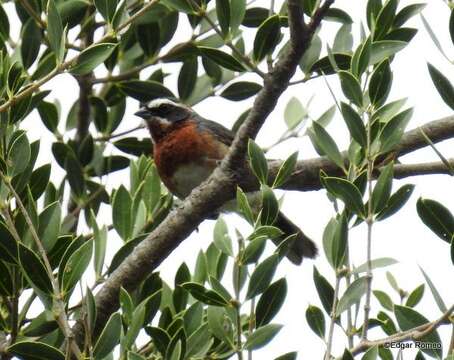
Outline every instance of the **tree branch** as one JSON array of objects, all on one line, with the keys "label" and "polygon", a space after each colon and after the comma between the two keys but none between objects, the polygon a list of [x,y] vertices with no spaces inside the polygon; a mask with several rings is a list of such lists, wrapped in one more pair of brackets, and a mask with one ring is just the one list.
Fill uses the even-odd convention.
[{"label": "tree branch", "polygon": [[[248,138],[254,138],[267,117],[274,108],[280,95],[287,87],[290,79],[294,73],[301,57],[309,46],[311,38],[324,16],[327,10],[334,0],[327,0],[314,16],[310,24],[306,27],[303,22],[303,13],[297,0],[288,0],[288,10],[291,41],[289,48],[276,65],[272,72],[266,76],[263,89],[259,93],[247,118],[238,131],[230,151],[219,167],[215,170],[208,180],[194,190],[188,198],[178,207],[171,212],[167,217],[147,238],[142,241],[114,272],[110,276],[96,295],[97,315],[95,334],[99,334],[111,313],[118,309],[118,297],[120,286],[130,291],[135,288],[211,213],[217,209],[228,199],[234,197],[236,180],[241,177],[235,165],[243,162],[247,147]],[[83,324],[79,322],[75,326],[74,331],[79,341],[83,341]]]},{"label": "tree branch", "polygon": [[411,340],[414,341],[419,341],[423,338],[428,335],[446,322],[454,311],[454,304],[441,317],[434,321],[416,327],[409,330],[397,333],[388,337],[377,340],[369,341],[371,340],[365,340],[361,341],[358,345],[350,350],[352,355],[356,355],[366,351],[370,348],[376,346],[382,346],[387,343],[392,342],[402,342]]}]

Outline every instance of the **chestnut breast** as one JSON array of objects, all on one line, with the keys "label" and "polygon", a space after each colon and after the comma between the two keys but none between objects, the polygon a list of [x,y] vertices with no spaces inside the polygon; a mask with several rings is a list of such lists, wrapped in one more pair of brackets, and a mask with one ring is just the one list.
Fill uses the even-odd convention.
[{"label": "chestnut breast", "polygon": [[209,176],[215,168],[220,160],[224,157],[228,150],[228,146],[218,141],[207,131],[201,131],[196,122],[191,120],[185,120],[171,125],[170,128],[166,129],[166,134],[157,141],[154,146],[154,158],[157,169],[161,179],[170,191],[180,198],[185,198],[189,193]]}]

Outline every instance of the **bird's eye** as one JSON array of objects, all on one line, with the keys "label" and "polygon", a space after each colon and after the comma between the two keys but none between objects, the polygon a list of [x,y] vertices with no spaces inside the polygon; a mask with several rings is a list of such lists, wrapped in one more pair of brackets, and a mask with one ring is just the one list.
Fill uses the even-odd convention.
[{"label": "bird's eye", "polygon": [[163,104],[159,106],[159,112],[162,114],[166,114],[170,112],[171,108],[168,104]]}]

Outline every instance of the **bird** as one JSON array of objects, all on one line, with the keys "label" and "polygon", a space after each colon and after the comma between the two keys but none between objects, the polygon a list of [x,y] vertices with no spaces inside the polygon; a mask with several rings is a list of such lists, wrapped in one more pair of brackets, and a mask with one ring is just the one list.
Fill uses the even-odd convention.
[{"label": "bird", "polygon": [[[167,98],[157,98],[144,105],[134,114],[143,119],[150,133],[153,144],[153,154],[154,162],[161,180],[171,193],[180,199],[186,198],[191,192],[195,188],[208,178],[229,150],[234,138],[234,133],[219,123],[204,118],[198,114],[190,107]],[[296,225],[280,211],[273,225],[279,228],[284,234],[278,238],[271,239],[277,246],[290,235],[296,234],[293,243],[289,245],[286,254],[287,258],[294,264],[301,264],[304,258],[314,258],[317,254],[317,245]],[[250,171],[249,167],[245,167]]]}]

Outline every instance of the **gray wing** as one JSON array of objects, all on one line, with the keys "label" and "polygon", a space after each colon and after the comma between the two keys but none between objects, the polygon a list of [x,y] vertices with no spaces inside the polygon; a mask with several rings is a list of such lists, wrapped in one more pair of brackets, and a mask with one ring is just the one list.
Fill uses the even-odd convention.
[{"label": "gray wing", "polygon": [[198,126],[200,130],[208,132],[217,138],[221,142],[228,146],[232,144],[234,137],[234,133],[222,125],[216,122],[202,118],[201,116],[197,115],[196,117],[198,121]]}]

